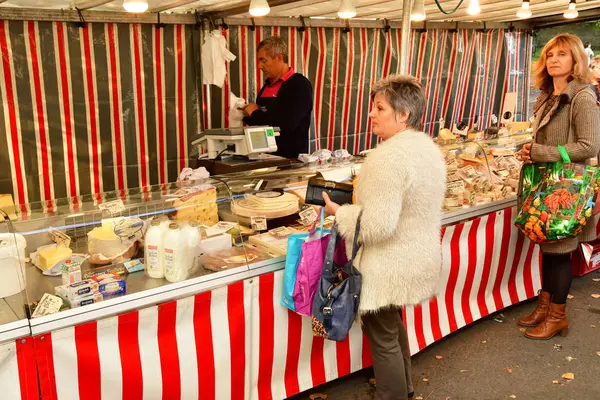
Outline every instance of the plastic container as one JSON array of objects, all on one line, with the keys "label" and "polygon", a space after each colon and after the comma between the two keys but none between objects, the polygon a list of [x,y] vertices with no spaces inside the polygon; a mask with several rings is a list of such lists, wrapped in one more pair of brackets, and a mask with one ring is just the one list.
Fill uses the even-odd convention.
[{"label": "plastic container", "polygon": [[0,237],[0,298],[8,297],[17,294],[25,289],[25,251],[27,244],[26,240],[23,236],[18,234],[2,233]]},{"label": "plastic container", "polygon": [[182,233],[177,223],[171,223],[169,226],[169,230],[165,236],[164,241],[164,274],[166,279],[170,282],[179,282],[187,279],[188,273],[188,268],[186,260],[187,251],[187,240],[183,240]]},{"label": "plastic container", "polygon": [[199,247],[201,239],[201,236],[196,222],[190,222],[183,231],[186,239],[187,239],[187,254],[186,258],[187,258],[188,271],[193,271],[196,265],[196,263],[199,253]]},{"label": "plastic container", "polygon": [[155,219],[151,223],[151,225],[146,232],[144,248],[144,259],[146,268],[146,272],[149,277],[159,279],[164,277],[164,251],[163,244],[165,236],[160,221]]}]

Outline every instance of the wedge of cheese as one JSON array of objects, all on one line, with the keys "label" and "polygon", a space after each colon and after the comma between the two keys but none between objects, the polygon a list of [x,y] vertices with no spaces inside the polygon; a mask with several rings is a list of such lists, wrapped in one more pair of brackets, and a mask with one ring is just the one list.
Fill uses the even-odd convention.
[{"label": "wedge of cheese", "polygon": [[41,250],[38,252],[40,268],[45,271],[51,268],[59,262],[71,256],[73,252],[70,248],[60,245],[56,245],[58,246],[46,248]]},{"label": "wedge of cheese", "polygon": [[174,201],[173,205],[177,210],[175,217],[176,221],[195,221],[202,225],[212,226],[219,222],[218,216],[217,197],[216,187],[207,185],[207,189],[182,198]]}]

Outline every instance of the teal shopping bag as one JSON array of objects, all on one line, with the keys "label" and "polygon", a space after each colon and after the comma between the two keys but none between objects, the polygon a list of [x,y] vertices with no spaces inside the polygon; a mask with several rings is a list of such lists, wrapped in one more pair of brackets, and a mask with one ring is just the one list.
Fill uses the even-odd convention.
[{"label": "teal shopping bag", "polygon": [[[287,252],[286,259],[283,282],[283,286],[281,304],[285,307],[296,312],[293,296],[296,283],[296,275],[302,252],[302,244],[309,239],[310,232],[294,234],[288,237]],[[328,232],[322,229],[324,222],[324,214],[321,210],[320,217],[315,222],[311,230],[313,233],[312,237],[319,236]],[[321,221],[321,227],[317,229],[318,234],[314,235],[316,225],[319,220]]]}]

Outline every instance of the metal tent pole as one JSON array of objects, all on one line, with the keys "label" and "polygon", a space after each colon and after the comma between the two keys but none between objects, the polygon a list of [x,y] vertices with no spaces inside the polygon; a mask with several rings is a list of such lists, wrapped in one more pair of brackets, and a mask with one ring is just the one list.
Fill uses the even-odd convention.
[{"label": "metal tent pole", "polygon": [[412,0],[403,0],[402,17],[401,39],[400,52],[400,73],[406,75],[410,73],[409,68],[410,63],[409,56],[410,44],[411,22],[410,18],[412,7]]}]

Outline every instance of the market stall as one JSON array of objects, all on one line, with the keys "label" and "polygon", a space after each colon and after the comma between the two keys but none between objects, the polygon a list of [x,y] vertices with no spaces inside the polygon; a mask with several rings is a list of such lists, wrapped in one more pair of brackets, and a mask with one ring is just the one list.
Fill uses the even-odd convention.
[{"label": "market stall", "polygon": [[[346,341],[338,344],[311,336],[310,321],[280,306],[286,234],[308,229],[298,218],[307,179],[318,174],[346,180],[360,168],[360,159],[336,160],[335,165],[281,166],[214,177],[202,182],[174,183],[180,171],[195,159],[193,142],[201,129],[228,127],[229,90],[251,101],[261,77],[254,64],[254,46],[271,33],[286,38],[293,68],[309,77],[315,89],[315,111],[310,133],[311,149],[345,149],[354,154],[377,145],[368,122],[370,85],[383,76],[401,71],[403,34],[396,5],[385,10],[365,1],[359,14],[387,19],[344,22],[282,16],[329,16],[329,12],[315,1],[271,2],[274,19],[249,19],[236,1],[209,5],[186,1],[150,2],[150,12],[134,16],[118,12],[112,1],[80,1],[80,11],[63,11],[54,3],[46,9],[24,10],[25,0],[0,4],[1,93],[7,146],[0,148],[0,181],[14,197],[16,215],[9,231],[23,236],[27,243],[23,260],[26,290],[1,300],[10,306],[11,317],[0,320],[0,386],[14,398],[199,398],[284,398],[371,365],[369,350],[360,328],[355,325]],[[444,261],[439,296],[429,302],[403,311],[412,353],[489,314],[532,297],[540,287],[540,251],[511,225],[515,215],[514,152],[528,138],[514,122],[526,119],[530,50],[529,23],[505,23],[515,18],[493,10],[488,23],[420,23],[408,34],[410,72],[421,78],[429,95],[424,129],[433,136],[461,121],[466,122],[465,139],[460,132],[445,132],[439,141],[446,158],[452,190],[448,192],[442,234]],[[199,58],[204,28],[218,27],[237,59],[228,65],[223,88],[202,86]],[[167,276],[151,275],[150,229],[166,229],[172,240],[156,246],[184,256],[171,258]],[[483,132],[508,109],[512,116],[504,130]],[[79,266],[63,265],[65,259],[88,253]],[[64,286],[85,279],[85,292]],[[268,217],[264,229],[252,223],[259,215]],[[211,15],[178,14],[198,7]],[[593,9],[599,5],[592,0],[581,7]],[[455,21],[473,20],[458,12]]]}]

